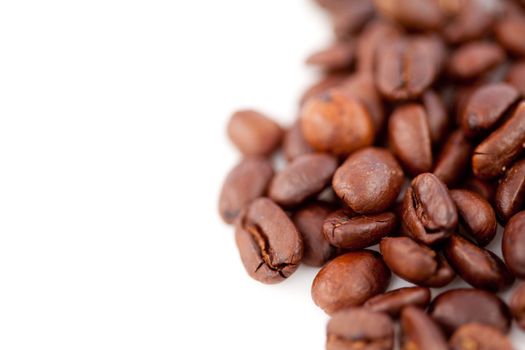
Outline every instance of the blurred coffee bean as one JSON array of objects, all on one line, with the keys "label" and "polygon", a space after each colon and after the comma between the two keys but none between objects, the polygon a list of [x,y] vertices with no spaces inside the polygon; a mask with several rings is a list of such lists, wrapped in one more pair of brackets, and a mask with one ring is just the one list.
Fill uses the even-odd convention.
[{"label": "blurred coffee bean", "polygon": [[512,54],[523,57],[525,56],[525,41],[522,34],[525,33],[525,15],[510,15],[504,17],[496,24],[495,29],[496,38],[500,44]]},{"label": "blurred coffee bean", "polygon": [[373,73],[374,69],[376,54],[377,50],[384,45],[383,44],[401,37],[401,29],[387,21],[381,20],[375,20],[368,24],[357,39],[357,72]]},{"label": "blurred coffee bean", "polygon": [[513,315],[518,325],[521,329],[525,330],[525,282],[521,282],[512,295],[510,302],[510,308]]},{"label": "blurred coffee bean", "polygon": [[513,86],[519,91],[522,96],[525,96],[525,61],[521,61],[512,65],[509,70],[506,77],[506,81]]},{"label": "blurred coffee bean", "polygon": [[519,278],[525,278],[525,211],[521,211],[512,217],[506,225],[504,230],[502,242],[502,250],[505,261],[510,271]]},{"label": "blurred coffee bean", "polygon": [[419,1],[421,0],[374,0],[374,3],[378,12],[385,17],[390,19],[410,29],[423,30],[431,30],[436,29],[444,23],[445,19],[445,15],[439,5],[439,1],[435,0]]},{"label": "blurred coffee bean", "polygon": [[290,161],[302,155],[303,155],[315,152],[313,150],[304,138],[301,128],[301,123],[298,121],[293,124],[293,125],[286,133],[283,140],[282,148],[285,155],[288,161]]},{"label": "blurred coffee bean", "polygon": [[466,137],[461,129],[455,130],[457,131],[452,132],[443,146],[436,162],[433,174],[448,186],[452,186],[460,181],[468,168],[470,164],[470,160],[472,153],[473,147]]},{"label": "blurred coffee bean", "polygon": [[501,63],[505,60],[505,53],[501,47],[494,43],[482,41],[468,43],[463,45],[453,52],[449,58],[448,65],[448,71],[451,76],[460,79],[469,79],[477,77],[486,72],[490,69]]},{"label": "blurred coffee bean", "polygon": [[433,144],[438,144],[443,140],[447,133],[449,122],[448,116],[446,108],[442,99],[436,92],[429,90],[423,94],[422,99],[423,104],[427,114],[430,136],[431,140]]},{"label": "blurred coffee bean", "polygon": [[322,94],[333,88],[337,87],[343,83],[348,77],[348,73],[344,72],[328,72],[316,82],[314,83],[305,90],[300,100],[300,105],[303,106],[309,99]]},{"label": "blurred coffee bean", "polygon": [[513,348],[509,338],[498,329],[486,325],[475,323],[470,323],[459,328],[453,335],[450,340],[450,345],[452,350],[513,350]]},{"label": "blurred coffee bean", "polygon": [[376,296],[368,300],[363,306],[368,309],[377,312],[383,312],[388,314],[392,317],[397,318],[404,307],[411,305],[424,309],[427,307],[430,302],[431,297],[431,293],[429,289],[424,287],[407,287],[390,291]]},{"label": "blurred coffee bean", "polygon": [[351,67],[354,61],[356,50],[354,41],[350,40],[343,40],[341,41],[337,41],[326,48],[314,53],[307,58],[306,63],[310,65],[316,66],[325,70],[336,70],[334,71],[345,69]]},{"label": "blurred coffee bean", "polygon": [[401,348],[405,350],[449,350],[446,339],[439,327],[436,324],[425,312],[418,308],[413,306],[409,306],[404,308],[401,314],[401,330],[402,334],[401,343]]},{"label": "blurred coffee bean", "polygon": [[447,41],[454,44],[478,39],[489,32],[497,14],[499,5],[499,0],[454,0],[450,1],[442,1],[442,3],[454,4],[447,8],[450,18],[444,28],[443,34]]},{"label": "blurred coffee bean", "polygon": [[525,208],[525,159],[515,163],[504,175],[499,184],[496,191],[495,200],[496,209],[500,218],[505,222],[506,222],[514,215],[521,210]]}]

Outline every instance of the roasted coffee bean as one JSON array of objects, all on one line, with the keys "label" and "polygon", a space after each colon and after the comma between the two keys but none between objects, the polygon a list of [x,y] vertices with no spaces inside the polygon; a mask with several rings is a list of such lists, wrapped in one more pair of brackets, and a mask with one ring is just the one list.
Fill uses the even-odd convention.
[{"label": "roasted coffee bean", "polygon": [[468,41],[478,39],[488,32],[492,25],[498,9],[496,1],[474,0],[457,1],[453,0],[441,2],[444,4],[451,4],[447,8],[448,14],[452,16],[444,28],[443,34],[449,43],[459,43]]},{"label": "roasted coffee bean", "polygon": [[452,132],[443,147],[437,159],[433,173],[437,177],[448,186],[453,185],[460,181],[470,164],[470,160],[472,153],[473,147],[467,139],[461,129]]},{"label": "roasted coffee bean", "polygon": [[330,181],[338,165],[336,158],[328,154],[315,153],[317,154],[308,154],[298,157],[283,170],[274,177],[269,187],[269,197],[282,206],[291,207],[299,205],[307,199],[321,192]]},{"label": "roasted coffee bean", "polygon": [[422,310],[413,306],[409,306],[404,308],[401,314],[401,327],[402,335],[401,348],[404,350],[449,350],[446,339],[442,332],[432,319]]},{"label": "roasted coffee bean", "polygon": [[392,213],[388,212],[380,214],[362,215],[356,214],[347,209],[343,209],[335,212],[328,216],[325,221],[323,226],[323,230],[326,240],[336,247],[347,249],[356,250],[366,248],[379,243],[382,238],[391,233],[395,229],[397,222],[396,216]]},{"label": "roasted coffee bean", "polygon": [[472,160],[472,168],[475,175],[480,178],[485,179],[491,179],[500,176],[509,168],[512,163],[523,151],[525,144],[525,101],[521,101],[511,117],[504,124],[486,138],[481,144],[476,147]]},{"label": "roasted coffee bean", "polygon": [[516,321],[519,327],[525,330],[525,282],[521,282],[520,284],[513,293],[510,302],[510,307],[512,314]]},{"label": "roasted coffee bean", "polygon": [[525,211],[521,211],[512,217],[506,225],[504,230],[502,242],[502,250],[505,261],[510,271],[519,278],[525,278]]},{"label": "roasted coffee bean", "polygon": [[433,144],[437,144],[442,141],[446,134],[448,129],[449,123],[446,107],[443,102],[441,98],[438,94],[433,91],[429,90],[423,94],[422,99],[423,104],[427,114],[430,136],[431,140]]},{"label": "roasted coffee bean", "polygon": [[473,92],[465,109],[461,120],[463,130],[467,136],[471,137],[479,135],[492,129],[497,122],[503,117],[505,113],[519,98],[519,93],[512,85],[505,83],[493,83],[482,86]]},{"label": "roasted coffee bean", "polygon": [[525,16],[521,15],[511,15],[505,17],[496,24],[495,28],[495,32],[498,42],[511,53],[520,56],[525,56],[525,41],[523,38],[523,33],[525,33]]},{"label": "roasted coffee bean", "polygon": [[284,137],[282,146],[284,154],[288,161],[290,161],[302,155],[303,155],[315,152],[306,141],[303,136],[302,130],[299,122],[296,122],[286,133]]},{"label": "roasted coffee bean", "polygon": [[436,297],[431,304],[429,309],[429,313],[434,320],[441,326],[446,333],[451,334],[457,330],[461,326],[471,323],[479,323],[494,327],[505,333],[509,331],[511,322],[511,318],[509,310],[505,303],[494,294],[478,289],[456,289],[444,292]]},{"label": "roasted coffee bean", "polygon": [[500,218],[506,223],[511,217],[522,209],[525,209],[525,159],[515,163],[506,173],[498,186],[495,197],[495,201],[496,209]]},{"label": "roasted coffee bean", "polygon": [[251,277],[261,282],[270,284],[280,282],[290,276],[298,267],[303,254],[303,243],[300,235],[292,222],[281,208],[268,198],[259,198],[251,203],[240,217],[236,227],[236,241],[240,256],[246,270]]},{"label": "roasted coffee bean", "polygon": [[431,249],[424,245],[420,244],[408,237],[387,237],[382,240],[380,244],[381,253],[386,264],[396,275],[408,281],[422,286],[433,287],[443,287],[452,281],[455,276],[454,272],[443,257]]},{"label": "roasted coffee bean", "polygon": [[514,349],[508,337],[499,330],[495,328],[481,324],[471,323],[472,324],[467,324],[459,328],[453,335],[450,341],[451,350],[512,350]]},{"label": "roasted coffee bean", "polygon": [[302,263],[312,266],[322,266],[335,255],[336,250],[325,238],[323,232],[323,222],[330,213],[330,206],[319,202],[310,204],[305,207],[298,210],[292,215],[292,220],[302,237],[304,245]]},{"label": "roasted coffee bean", "polygon": [[459,79],[469,79],[477,77],[498,65],[505,60],[505,53],[501,47],[494,43],[482,41],[478,41],[465,44],[452,53],[448,62],[448,71],[450,75]]},{"label": "roasted coffee bean", "polygon": [[388,314],[392,317],[397,318],[404,307],[411,305],[424,309],[427,307],[430,302],[431,297],[431,293],[428,288],[420,287],[408,287],[394,290],[376,296],[368,300],[363,306],[368,309],[377,312],[383,312]]},{"label": "roasted coffee bean", "polygon": [[357,39],[357,69],[359,72],[372,73],[374,70],[376,51],[385,43],[396,39],[400,37],[401,33],[400,29],[389,22],[382,20],[375,20],[366,26],[361,34]]},{"label": "roasted coffee bean", "polygon": [[315,53],[308,57],[306,62],[307,64],[317,66],[326,70],[341,70],[350,67],[353,63],[356,50],[354,41],[350,40],[342,40],[334,43],[326,48]]},{"label": "roasted coffee bean", "polygon": [[502,260],[492,252],[479,247],[471,243],[465,239],[457,235],[452,235],[446,245],[444,251],[446,258],[455,271],[459,275],[468,283],[476,288],[484,289],[495,292],[504,290],[510,286],[514,281],[514,277],[510,274]]},{"label": "roasted coffee bean", "polygon": [[366,22],[374,15],[374,8],[372,2],[369,0],[348,0],[338,1],[336,0],[334,6],[326,7],[329,11],[332,17],[332,22],[335,35],[339,38],[347,38],[356,31],[363,27]]},{"label": "roasted coffee bean", "polygon": [[242,161],[232,169],[224,181],[219,200],[219,212],[221,216],[226,223],[232,223],[237,218],[244,206],[245,206],[255,199],[264,195],[267,187],[274,174],[270,161],[263,158],[253,157],[247,158]]},{"label": "roasted coffee bean", "polygon": [[423,30],[431,30],[436,29],[444,23],[445,19],[445,15],[439,5],[439,1],[433,0],[422,1],[418,0],[374,0],[374,3],[378,12],[382,15],[410,29]]},{"label": "roasted coffee bean", "polygon": [[411,175],[415,175],[430,171],[432,167],[432,153],[430,133],[427,115],[423,107],[417,104],[409,104],[397,108],[390,117],[388,126],[389,144],[393,152],[398,158],[406,169]]},{"label": "roasted coffee bean", "polygon": [[519,91],[522,96],[525,96],[525,61],[521,61],[512,65],[508,72],[506,77],[506,81],[515,87]]},{"label": "roasted coffee bean", "polygon": [[463,183],[462,187],[466,189],[476,193],[482,196],[486,200],[490,203],[493,203],[496,191],[497,185],[494,181],[488,181],[479,179],[473,176],[468,177]]},{"label": "roasted coffee bean", "polygon": [[283,131],[277,123],[258,112],[251,110],[244,110],[234,113],[229,122],[227,128],[228,135],[240,152],[247,156],[254,155],[270,155],[279,145],[283,135]]},{"label": "roasted coffee bean", "polygon": [[413,238],[427,245],[437,243],[442,241],[449,237],[451,233],[455,230],[458,222],[457,210],[446,186],[435,176],[429,173],[425,173],[418,176],[412,181],[411,185],[406,191],[403,203],[403,221],[409,232]]},{"label": "roasted coffee bean", "polygon": [[402,169],[396,160],[388,150],[370,147],[358,151],[349,156],[347,160],[336,171],[332,181],[334,190],[339,197],[354,211],[361,214],[378,213],[385,211],[394,203],[400,192],[405,179]]},{"label": "roasted coffee bean", "polygon": [[327,337],[326,350],[352,350],[356,349],[371,350],[392,350],[394,346],[394,326],[392,320],[385,314],[361,308],[352,308],[338,312],[334,315],[329,322],[327,328]]},{"label": "roasted coffee bean", "polygon": [[479,245],[483,247],[490,243],[496,234],[497,226],[496,215],[491,205],[480,194],[466,190],[459,189],[457,190],[451,190],[450,194],[456,205],[457,206],[461,224],[465,229],[470,237]]},{"label": "roasted coffee bean", "polygon": [[391,273],[383,261],[378,253],[367,250],[362,250],[341,255],[330,262],[321,269],[315,278],[312,285],[312,297],[316,305],[320,307],[329,314],[345,308],[362,305],[367,300],[376,295],[384,292],[389,284]]},{"label": "roasted coffee bean", "polygon": [[374,140],[374,127],[370,116],[363,104],[359,99],[350,97],[338,90],[331,90],[321,95],[312,97],[305,105],[302,112],[301,125],[305,139],[315,149],[319,151],[325,151],[340,155],[348,154],[357,149],[371,145]]},{"label": "roasted coffee bean", "polygon": [[328,72],[319,80],[306,89],[303,94],[300,100],[300,106],[302,106],[308,101],[312,98],[316,96],[321,95],[332,89],[337,87],[342,84],[346,80],[348,76],[347,72]]}]

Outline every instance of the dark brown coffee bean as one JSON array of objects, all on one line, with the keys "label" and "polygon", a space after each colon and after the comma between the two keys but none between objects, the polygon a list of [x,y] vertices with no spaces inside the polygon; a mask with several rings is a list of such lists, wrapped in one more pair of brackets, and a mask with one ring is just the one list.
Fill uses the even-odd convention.
[{"label": "dark brown coffee bean", "polygon": [[504,290],[510,286],[514,281],[514,277],[510,274],[502,260],[492,252],[479,247],[471,243],[465,239],[457,235],[453,235],[449,240],[444,250],[445,256],[458,275],[469,284],[477,288],[484,289],[495,292]]},{"label": "dark brown coffee bean", "polygon": [[401,325],[402,335],[401,348],[405,350],[449,350],[445,337],[442,332],[432,319],[423,311],[413,306],[409,306],[404,308],[401,314]]},{"label": "dark brown coffee bean", "polygon": [[462,131],[459,129],[450,134],[437,159],[433,174],[446,184],[447,186],[451,186],[459,182],[469,166],[472,153],[473,147],[467,139]]},{"label": "dark brown coffee bean", "polygon": [[444,329],[446,333],[451,334],[463,325],[471,323],[479,323],[494,327],[505,333],[509,332],[511,319],[509,310],[505,303],[494,294],[478,289],[456,289],[444,292],[436,297],[431,304],[429,309],[429,313],[434,320]]},{"label": "dark brown coffee bean", "polygon": [[447,188],[436,176],[426,173],[418,176],[412,181],[411,186],[407,189],[403,203],[403,221],[411,236],[415,239],[425,244],[429,245],[444,241],[455,230],[458,222],[457,209],[449,193]]},{"label": "dark brown coffee bean", "polygon": [[525,278],[525,211],[521,211],[512,217],[506,225],[504,230],[502,242],[502,250],[505,261],[510,271],[519,278]]},{"label": "dark brown coffee bean", "polygon": [[325,151],[340,155],[348,154],[357,149],[371,145],[374,140],[374,127],[368,112],[361,101],[356,98],[351,98],[347,96],[342,92],[338,90],[331,90],[321,95],[311,98],[305,105],[302,112],[301,125],[305,139],[315,149],[319,151]]},{"label": "dark brown coffee bean", "polygon": [[388,212],[380,214],[362,215],[356,214],[348,210],[343,209],[333,213],[326,218],[323,227],[323,231],[326,239],[334,246],[346,249],[356,250],[366,248],[379,243],[382,238],[393,232],[396,226],[397,222],[396,216],[392,213]]},{"label": "dark brown coffee bean", "polygon": [[519,91],[522,96],[525,96],[525,61],[521,61],[511,66],[508,72],[506,77],[506,81],[515,87]]},{"label": "dark brown coffee bean", "polygon": [[329,322],[327,328],[327,337],[326,350],[352,350],[356,349],[371,350],[392,350],[394,346],[394,326],[392,320],[385,314],[361,308],[352,308],[338,312],[334,315]]},{"label": "dark brown coffee bean", "polygon": [[303,106],[309,99],[327,92],[331,89],[335,88],[342,84],[348,78],[348,73],[344,72],[326,72],[326,75],[306,89],[303,94],[300,100],[300,106]]},{"label": "dark brown coffee bean", "polygon": [[323,222],[330,213],[330,208],[326,204],[318,203],[314,203],[300,209],[293,214],[292,220],[302,237],[304,245],[302,263],[311,266],[322,266],[334,256],[337,250],[325,239],[323,232]]},{"label": "dark brown coffee bean", "polygon": [[482,41],[478,41],[465,44],[452,53],[448,62],[448,72],[454,77],[461,79],[469,79],[477,77],[499,64],[505,60],[505,53],[501,47],[494,43]]},{"label": "dark brown coffee bean", "polygon": [[504,83],[493,83],[482,86],[473,92],[465,108],[461,121],[463,130],[467,136],[471,137],[479,135],[492,129],[497,122],[503,117],[505,113],[519,98],[519,93],[512,85]]},{"label": "dark brown coffee bean", "polygon": [[363,214],[383,212],[393,205],[399,194],[405,178],[402,170],[397,161],[388,150],[370,147],[358,151],[349,156],[347,160],[336,171],[332,182],[334,190],[339,197],[355,212]]},{"label": "dark brown coffee bean", "polygon": [[389,284],[391,273],[383,261],[378,253],[368,250],[364,250],[345,254],[334,259],[321,269],[315,278],[312,285],[312,297],[316,305],[320,307],[329,314],[345,308],[362,305],[367,300],[376,295],[384,292]]},{"label": "dark brown coffee bean", "polygon": [[460,327],[453,335],[450,341],[450,345],[453,350],[512,350],[514,349],[509,339],[499,330],[495,328],[481,324],[472,323]]},{"label": "dark brown coffee bean", "polygon": [[525,33],[525,16],[515,15],[509,15],[511,16],[506,16],[495,25],[495,32],[498,42],[511,53],[520,56],[525,56],[525,41],[522,34]]},{"label": "dark brown coffee bean", "polygon": [[381,253],[386,264],[396,275],[408,281],[422,286],[435,287],[442,287],[454,280],[455,274],[444,258],[433,250],[424,245],[420,244],[408,237],[387,237],[382,240],[380,244]]},{"label": "dark brown coffee bean", "polygon": [[420,287],[410,287],[406,288],[401,288],[384,293],[370,299],[362,306],[373,311],[386,313],[395,318],[398,318],[403,308],[410,305],[425,309],[430,302],[431,297],[431,293],[428,288]]},{"label": "dark brown coffee bean", "polygon": [[282,206],[291,207],[299,205],[307,199],[321,192],[331,180],[338,164],[336,158],[327,154],[315,153],[317,154],[307,154],[294,159],[291,164],[274,177],[269,187],[269,197]]},{"label": "dark brown coffee bean", "polygon": [[360,35],[357,39],[357,70],[360,72],[372,73],[374,70],[376,51],[385,43],[400,37],[401,33],[400,29],[389,22],[382,20],[375,20],[366,26]]},{"label": "dark brown coffee bean", "polygon": [[348,40],[344,40],[336,42],[324,49],[314,53],[307,58],[306,63],[310,65],[314,65],[326,70],[339,70],[349,68],[353,63],[356,50],[354,41]]},{"label": "dark brown coffee bean", "polygon": [[487,181],[479,179],[473,176],[466,179],[462,186],[464,188],[480,195],[486,200],[490,203],[493,203],[496,191],[497,185],[494,181]]},{"label": "dark brown coffee bean", "polygon": [[495,201],[496,209],[500,218],[506,223],[511,217],[522,209],[525,209],[525,159],[517,162],[506,172],[498,186],[495,197]]},{"label": "dark brown coffee bean", "polygon": [[283,146],[282,144],[283,151],[288,161],[290,161],[302,155],[313,153],[314,151],[306,141],[303,136],[300,124],[299,122],[296,122],[286,133],[283,140]]},{"label": "dark brown coffee bean", "polygon": [[422,173],[430,171],[432,167],[432,152],[430,134],[427,115],[423,107],[416,104],[409,104],[397,108],[390,117],[388,126],[389,144],[393,152],[399,159],[408,172],[412,175],[416,175]]},{"label": "dark brown coffee bean", "polygon": [[270,161],[262,158],[255,157],[251,157],[243,160],[230,171],[223,184],[219,200],[219,212],[223,220],[228,223],[232,223],[238,216],[243,208],[253,200],[264,195],[267,187],[274,174]]},{"label": "dark brown coffee bean", "polygon": [[431,140],[433,144],[437,144],[443,140],[446,135],[449,125],[449,121],[447,112],[446,107],[443,102],[441,98],[438,94],[433,91],[429,90],[423,94],[422,99],[423,104],[427,114],[430,136]]},{"label": "dark brown coffee bean", "polygon": [[419,0],[374,0],[374,3],[378,12],[382,15],[410,29],[425,30],[429,30],[436,29],[442,25],[445,19],[445,16],[440,7],[438,1],[434,0],[421,1]]},{"label": "dark brown coffee bean", "polygon": [[298,267],[303,254],[303,243],[300,235],[292,222],[283,210],[268,198],[260,198],[251,203],[240,217],[236,227],[236,241],[240,256],[246,270],[251,277],[261,282],[270,284],[280,282],[290,276]]},{"label": "dark brown coffee bean", "polygon": [[466,230],[469,236],[479,245],[483,247],[490,243],[496,234],[497,226],[496,215],[491,205],[480,194],[466,190],[459,189],[457,190],[451,190],[450,194],[456,205],[457,206],[461,224]]},{"label": "dark brown coffee bean", "polygon": [[227,128],[228,134],[231,140],[239,150],[243,154],[248,156],[253,155],[269,155],[278,147],[281,141],[283,134],[281,127],[275,122],[262,114],[252,110],[243,110],[234,113],[229,122]]},{"label": "dark brown coffee bean", "polygon": [[472,168],[475,175],[483,179],[489,179],[497,177],[503,174],[510,166],[513,161],[522,153],[525,146],[525,101],[521,101],[511,117],[504,124],[486,138],[481,144],[476,147],[472,160]]},{"label": "dark brown coffee bean", "polygon": [[453,6],[447,6],[447,11],[452,17],[448,22],[444,28],[443,33],[448,42],[453,43],[457,43],[464,42],[481,38],[485,34],[489,31],[494,20],[497,11],[497,7],[495,3],[489,2],[482,0],[475,0],[457,1],[454,0],[441,2]]},{"label": "dark brown coffee bean", "polygon": [[513,315],[519,327],[525,330],[525,282],[521,282],[512,295],[510,302],[510,308]]}]

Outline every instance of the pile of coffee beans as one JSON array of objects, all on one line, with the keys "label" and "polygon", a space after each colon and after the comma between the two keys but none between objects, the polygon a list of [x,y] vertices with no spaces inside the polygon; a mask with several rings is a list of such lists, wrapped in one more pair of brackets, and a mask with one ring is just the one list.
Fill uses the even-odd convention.
[{"label": "pile of coffee beans", "polygon": [[[405,350],[473,349],[502,350],[514,348],[507,337],[512,319],[525,330],[525,282],[519,285],[507,305],[497,294],[510,288],[517,279],[525,279],[525,0],[316,0],[332,19],[335,43],[307,58],[307,64],[318,67],[322,77],[301,97],[297,121],[287,129],[257,111],[244,110],[234,113],[227,127],[229,137],[244,157],[225,179],[219,201],[219,212],[226,223],[235,224],[235,238],[243,265],[251,278],[264,283],[279,283],[293,274],[301,263],[321,268],[311,286],[312,301],[332,317],[327,326],[327,349],[393,349],[395,342],[395,319],[401,323],[400,345]],[[456,278],[461,278],[473,288],[448,290],[432,298],[431,288],[445,287]],[[498,224],[504,227],[502,241],[503,259],[485,247],[497,236]],[[387,291],[392,273],[415,286]],[[287,165],[278,166],[283,157]]]}]

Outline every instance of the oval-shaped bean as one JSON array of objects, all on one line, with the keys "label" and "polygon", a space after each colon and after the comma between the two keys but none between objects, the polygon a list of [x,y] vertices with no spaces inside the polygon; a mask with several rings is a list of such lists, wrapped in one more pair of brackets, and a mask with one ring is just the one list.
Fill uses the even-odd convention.
[{"label": "oval-shaped bean", "polygon": [[453,52],[448,61],[448,73],[454,77],[461,79],[469,79],[474,78],[488,71],[504,61],[506,56],[502,48],[498,45],[490,42],[479,41],[468,43],[463,45]]},{"label": "oval-shaped bean", "polygon": [[465,1],[444,1],[443,3],[453,5],[448,7],[448,14],[453,13],[453,16],[444,27],[443,34],[447,41],[454,44],[478,39],[490,30],[497,13],[498,8],[494,3],[477,0],[469,0]]},{"label": "oval-shaped bean", "polygon": [[467,139],[462,131],[459,129],[450,134],[437,159],[433,174],[448,186],[455,184],[460,180],[468,168],[473,147]]},{"label": "oval-shaped bean", "polygon": [[342,40],[336,42],[325,48],[312,54],[307,58],[306,63],[310,65],[317,66],[326,70],[340,70],[348,68],[353,64],[356,52],[355,42],[351,40]]},{"label": "oval-shaped bean", "polygon": [[522,209],[525,209],[525,159],[517,162],[506,172],[498,186],[495,197],[495,201],[496,209],[500,218],[506,223],[511,217]]},{"label": "oval-shaped bean", "polygon": [[446,135],[449,125],[449,121],[447,112],[446,107],[442,99],[438,94],[431,90],[427,90],[423,95],[422,100],[427,115],[430,135],[431,140],[433,144],[438,144]]},{"label": "oval-shaped bean", "polygon": [[512,273],[519,278],[525,278],[525,211],[521,211],[512,217],[506,225],[504,231],[502,241],[502,248],[503,256],[507,265],[507,266]]},{"label": "oval-shaped bean", "polygon": [[410,29],[425,30],[431,30],[439,28],[445,20],[445,15],[442,10],[438,1],[434,0],[421,1],[417,0],[374,0],[374,3],[378,12],[382,15]]},{"label": "oval-shaped bean", "polygon": [[470,350],[474,349],[485,350],[514,350],[512,344],[507,336],[497,329],[489,326],[475,323],[471,323],[461,327],[452,335],[450,342],[451,350]]},{"label": "oval-shaped bean", "polygon": [[525,96],[525,61],[521,61],[512,65],[509,70],[506,77],[506,81],[515,87],[519,91],[522,96]]},{"label": "oval-shaped bean", "polygon": [[348,73],[343,71],[344,72],[326,72],[321,78],[306,89],[303,93],[301,97],[299,105],[302,106],[313,97],[321,95],[325,93],[331,89],[335,88],[342,84],[348,77]]},{"label": "oval-shaped bean", "polygon": [[525,15],[509,15],[500,20],[494,27],[497,40],[505,49],[514,54],[520,56],[525,56],[525,41],[522,34],[525,33]]},{"label": "oval-shaped bean", "polygon": [[350,155],[346,161],[336,171],[332,182],[334,190],[339,197],[355,212],[365,214],[383,212],[392,206],[399,194],[404,181],[404,175],[402,170],[397,161],[388,150],[377,148],[365,148]]},{"label": "oval-shaped bean", "polygon": [[518,325],[521,329],[525,330],[525,282],[521,282],[512,295],[510,302],[510,307],[512,314]]},{"label": "oval-shaped bean", "polygon": [[391,273],[377,252],[366,250],[343,254],[336,258],[323,267],[319,272],[313,281],[311,293],[315,304],[329,314],[345,308],[362,305],[367,300],[376,295],[384,292],[389,284]]},{"label": "oval-shaped bean", "polygon": [[383,312],[389,314],[391,317],[398,318],[403,308],[410,305],[418,307],[425,310],[431,299],[431,293],[429,289],[424,287],[407,287],[390,291],[376,296],[368,300],[368,301],[362,306],[376,312]]},{"label": "oval-shaped bean", "polygon": [[449,350],[446,339],[439,327],[425,312],[418,308],[413,306],[409,306],[404,308],[401,314],[401,326],[402,336],[401,345],[402,349],[411,350],[411,349],[418,350]]},{"label": "oval-shaped bean", "polygon": [[401,32],[399,28],[391,23],[390,22],[378,19],[370,22],[363,30],[357,40],[357,72],[373,73],[375,64],[376,51],[385,43],[396,39],[401,36]]},{"label": "oval-shaped bean", "polygon": [[284,137],[282,146],[284,154],[288,161],[290,161],[302,155],[309,154],[314,152],[310,145],[306,141],[302,133],[301,127],[299,122],[296,122],[286,133]]},{"label": "oval-shaped bean", "polygon": [[470,176],[463,182],[462,187],[466,189],[476,193],[482,196],[486,200],[490,203],[493,203],[497,187],[497,184],[493,181],[482,180],[473,176]]}]

